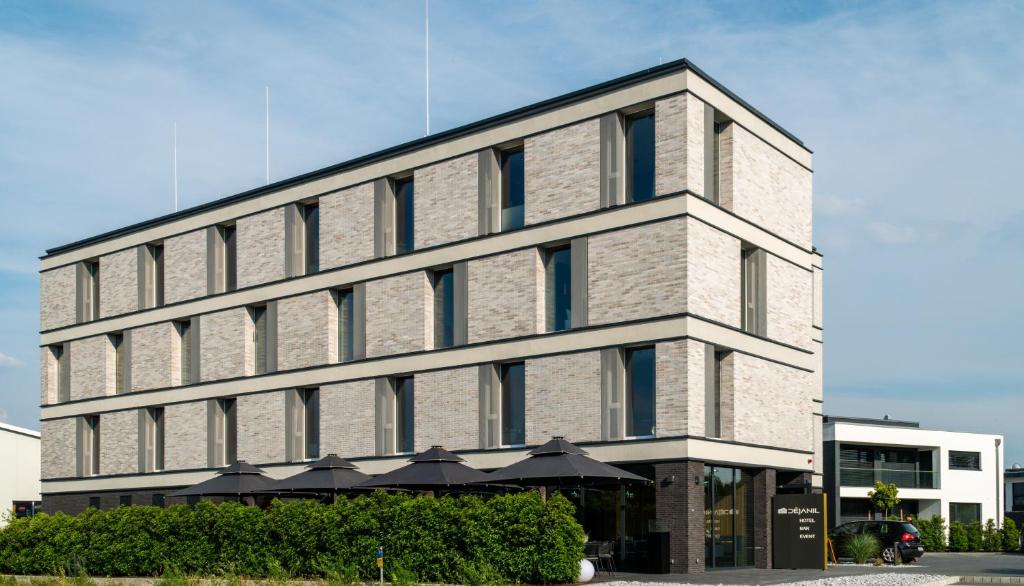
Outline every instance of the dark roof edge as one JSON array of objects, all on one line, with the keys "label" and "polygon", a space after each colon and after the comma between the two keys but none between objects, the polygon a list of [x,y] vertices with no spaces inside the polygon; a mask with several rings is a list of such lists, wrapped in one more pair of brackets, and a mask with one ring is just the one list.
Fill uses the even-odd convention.
[{"label": "dark roof edge", "polygon": [[905,421],[890,419],[881,419],[862,417],[854,417],[826,415],[823,418],[823,423],[845,423],[869,425],[900,427],[914,428],[919,429],[921,425],[917,422]]},{"label": "dark roof edge", "polygon": [[85,246],[125,235],[151,227],[311,181],[454,139],[472,133],[517,120],[624,87],[673,73],[689,69],[773,128],[809,152],[802,141],[725,87],[687,59],[685,58],[643,70],[474,122],[404,143],[326,167],[171,213],[46,250],[40,260]]}]

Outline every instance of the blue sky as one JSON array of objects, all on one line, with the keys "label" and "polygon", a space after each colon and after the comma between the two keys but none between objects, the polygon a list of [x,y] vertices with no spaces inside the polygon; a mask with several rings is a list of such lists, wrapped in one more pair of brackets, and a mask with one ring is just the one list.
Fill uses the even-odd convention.
[{"label": "blue sky", "polygon": [[[463,2],[434,0],[431,5],[431,128],[442,130],[684,56],[805,141],[815,152],[815,243],[826,255],[826,413],[918,419],[925,426],[1005,433],[1008,462],[1024,462],[1024,348],[1019,333],[1024,327],[1024,200],[1019,178],[1024,147],[1024,3],[684,2]],[[269,84],[272,94],[272,178],[280,179],[418,137],[424,130],[423,2],[25,2],[0,4],[0,419],[28,427],[38,426],[38,257],[44,249],[172,211],[171,128],[178,123],[180,188],[184,208],[250,188],[263,182],[263,90]]]}]

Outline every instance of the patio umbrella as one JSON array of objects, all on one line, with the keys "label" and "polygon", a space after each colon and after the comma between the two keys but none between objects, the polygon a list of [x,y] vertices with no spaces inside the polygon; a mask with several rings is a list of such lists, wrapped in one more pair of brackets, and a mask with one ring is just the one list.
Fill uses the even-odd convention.
[{"label": "patio umbrella", "polygon": [[462,458],[438,446],[434,446],[410,459],[410,464],[368,480],[358,485],[357,488],[389,488],[428,491],[461,486],[485,481],[486,477],[485,473],[465,465]]},{"label": "patio umbrella", "polygon": [[213,478],[168,495],[172,497],[201,496],[213,496],[236,497],[250,496],[255,492],[263,490],[274,481],[264,475],[262,470],[243,461],[240,460],[230,466],[218,471]]},{"label": "patio umbrella", "polygon": [[529,452],[529,457],[486,475],[484,482],[495,483],[506,483],[527,486],[572,485],[577,486],[586,485],[633,483],[646,483],[650,480],[624,470],[588,457],[585,451],[561,437],[554,437],[552,440]]},{"label": "patio umbrella", "polygon": [[356,470],[356,466],[332,453],[321,459],[308,465],[307,470],[284,479],[272,483],[260,492],[279,493],[300,493],[335,494],[352,489],[356,485],[368,480],[369,476]]}]

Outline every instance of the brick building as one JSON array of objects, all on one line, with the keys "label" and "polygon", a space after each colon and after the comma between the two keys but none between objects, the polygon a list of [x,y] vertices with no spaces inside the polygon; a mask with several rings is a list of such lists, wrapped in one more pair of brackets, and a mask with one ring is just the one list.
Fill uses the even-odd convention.
[{"label": "brick building", "polygon": [[654,479],[650,486],[613,491],[573,491],[592,538],[614,540],[622,563],[645,568],[666,560],[651,545],[668,535],[668,562],[674,571],[770,563],[769,498],[777,491],[821,487],[821,258],[811,245],[811,153],[801,142],[689,63],[678,61],[274,184],[47,251],[41,262],[41,366],[43,503],[49,511],[165,502],[165,494],[210,477],[214,469],[241,458],[280,478],[299,472],[307,459],[336,452],[372,475],[404,464],[408,454],[439,443],[483,470],[506,466],[555,434],[564,436],[600,458]]}]

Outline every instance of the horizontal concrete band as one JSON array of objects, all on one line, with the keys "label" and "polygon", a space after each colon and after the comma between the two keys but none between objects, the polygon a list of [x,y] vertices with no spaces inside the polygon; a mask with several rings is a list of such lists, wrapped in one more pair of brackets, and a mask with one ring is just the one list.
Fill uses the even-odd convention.
[{"label": "horizontal concrete band", "polygon": [[44,332],[40,335],[40,346],[44,347],[62,342],[164,322],[321,290],[334,288],[395,275],[567,240],[575,237],[584,236],[661,220],[690,216],[767,251],[810,272],[813,254],[721,209],[696,195],[684,192],[632,205],[594,212],[586,215],[519,230],[418,251],[253,287],[241,290],[74,325]]},{"label": "horizontal concrete band", "polygon": [[696,74],[687,70],[611,92],[554,110],[485,130],[438,145],[432,145],[410,153],[290,187],[263,196],[237,202],[109,240],[40,259],[43,271],[246,216],[307,198],[320,196],[382,177],[389,176],[490,147],[589,119],[648,101],[665,98],[686,91],[690,91],[782,153],[807,169],[811,169],[811,153]]},{"label": "horizontal concrete band", "polygon": [[[590,457],[606,462],[619,463],[680,460],[687,459],[720,464],[750,467],[764,467],[811,472],[808,459],[813,453],[690,437],[659,440],[611,442],[584,446]],[[214,477],[216,470],[190,470],[184,471],[88,478],[43,480],[43,494],[95,491],[147,489],[188,486]],[[484,470],[500,468],[523,459],[531,448],[460,453],[468,466]],[[385,473],[407,464],[408,456],[356,460],[359,470],[372,475]],[[280,479],[305,471],[306,462],[287,464],[261,464],[269,477]]]},{"label": "horizontal concrete band", "polygon": [[811,372],[818,366],[814,353],[786,346],[690,315],[684,315],[629,323],[583,329],[403,355],[389,356],[349,363],[338,363],[303,369],[157,390],[128,393],[53,405],[42,406],[40,419],[44,421],[121,410],[304,387],[407,373],[411,373],[530,358],[648,342],[693,338]]}]

